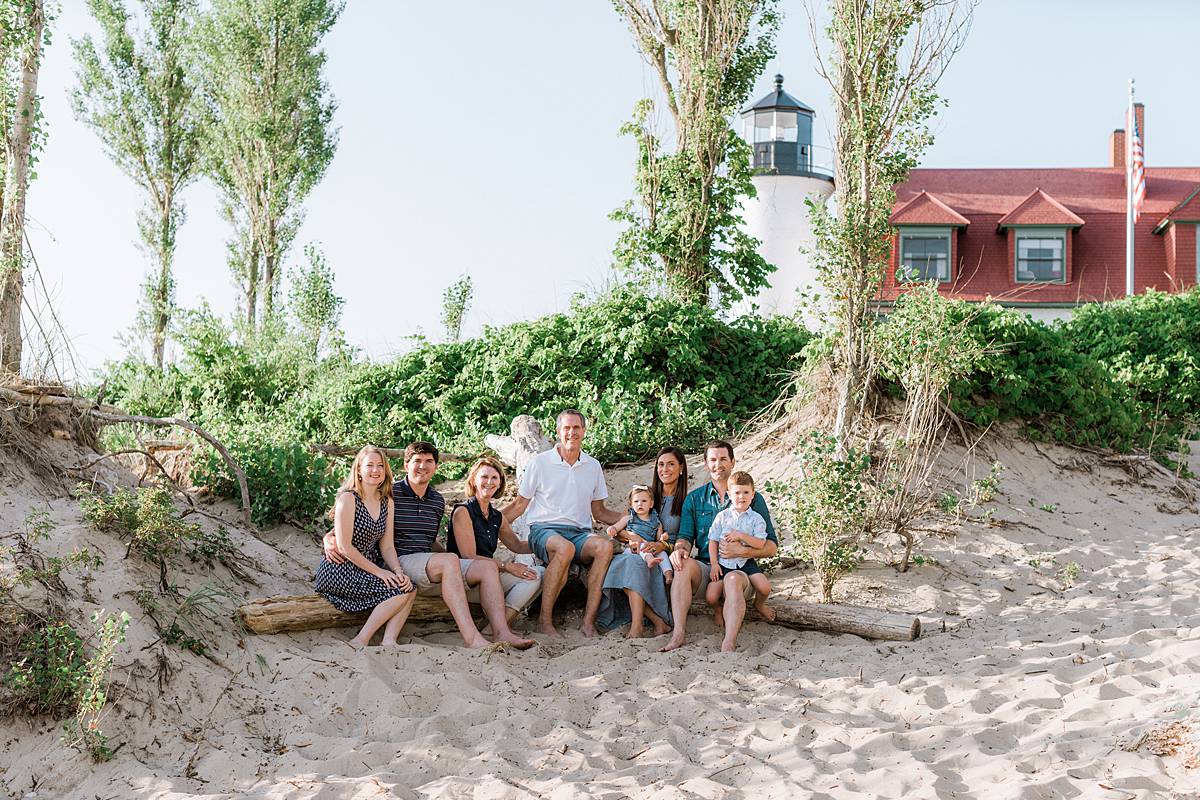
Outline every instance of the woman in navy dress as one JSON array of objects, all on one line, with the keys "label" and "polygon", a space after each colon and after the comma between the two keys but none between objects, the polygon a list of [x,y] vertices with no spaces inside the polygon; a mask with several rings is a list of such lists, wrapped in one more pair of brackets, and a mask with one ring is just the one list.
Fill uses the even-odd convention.
[{"label": "woman in navy dress", "polygon": [[347,560],[336,565],[323,557],[314,581],[315,589],[340,610],[351,612],[371,610],[371,614],[357,636],[350,641],[356,646],[365,647],[378,629],[384,627],[381,645],[393,645],[411,610],[415,596],[414,586],[401,568],[396,552],[394,538],[394,516],[391,509],[393,479],[389,463],[379,448],[367,445],[356,454],[351,473],[340,489],[335,507],[334,531],[338,547]]}]

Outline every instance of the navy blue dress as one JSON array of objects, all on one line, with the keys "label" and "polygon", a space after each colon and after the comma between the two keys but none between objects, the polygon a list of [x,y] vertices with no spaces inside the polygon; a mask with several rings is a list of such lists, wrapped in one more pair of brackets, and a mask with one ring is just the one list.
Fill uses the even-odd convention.
[{"label": "navy blue dress", "polygon": [[[388,586],[379,578],[348,561],[338,564],[331,563],[323,556],[314,580],[314,589],[340,610],[350,612],[371,610],[384,601],[406,593],[401,589]],[[383,563],[378,544],[386,531],[387,516],[390,512],[390,503],[382,502],[380,515],[375,519],[356,493],[352,493],[355,503],[352,543],[366,559],[378,564]]]}]

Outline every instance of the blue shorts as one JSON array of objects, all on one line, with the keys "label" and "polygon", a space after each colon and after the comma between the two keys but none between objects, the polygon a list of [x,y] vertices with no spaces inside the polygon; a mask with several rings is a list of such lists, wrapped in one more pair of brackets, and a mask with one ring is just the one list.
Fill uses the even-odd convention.
[{"label": "blue shorts", "polygon": [[562,524],[551,524],[533,523],[531,527],[528,542],[533,552],[543,563],[547,564],[551,561],[545,546],[551,536],[558,535],[570,542],[574,546],[575,552],[574,561],[580,564],[584,545],[592,534],[591,529]]},{"label": "blue shorts", "polygon": [[738,571],[742,572],[748,577],[753,575],[762,573],[761,567],[760,569],[754,559],[748,559],[745,564],[740,567],[731,568],[718,564],[720,572],[720,577],[723,578],[730,573]]}]

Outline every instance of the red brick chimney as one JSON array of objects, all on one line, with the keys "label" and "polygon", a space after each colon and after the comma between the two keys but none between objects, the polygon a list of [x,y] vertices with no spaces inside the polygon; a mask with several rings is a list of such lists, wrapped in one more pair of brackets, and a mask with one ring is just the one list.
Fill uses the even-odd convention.
[{"label": "red brick chimney", "polygon": [[[1124,129],[1115,129],[1110,137],[1110,167],[1124,170],[1126,166],[1126,133]],[[1134,103],[1134,113],[1142,145],[1143,154],[1146,154],[1145,106],[1141,103]]]}]

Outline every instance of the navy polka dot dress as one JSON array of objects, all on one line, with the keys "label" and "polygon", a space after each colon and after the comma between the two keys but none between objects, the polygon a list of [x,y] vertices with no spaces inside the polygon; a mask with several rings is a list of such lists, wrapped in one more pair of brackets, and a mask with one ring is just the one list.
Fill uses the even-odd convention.
[{"label": "navy polka dot dress", "polygon": [[[400,589],[387,586],[381,579],[363,570],[348,561],[340,564],[335,564],[322,557],[314,582],[315,589],[341,611],[354,612],[369,610],[387,600],[406,593]],[[390,512],[390,503],[382,503],[381,513],[377,519],[372,516],[358,495],[354,493],[355,509],[352,543],[366,559],[375,563],[382,563],[379,543],[386,530],[387,516]]]}]

